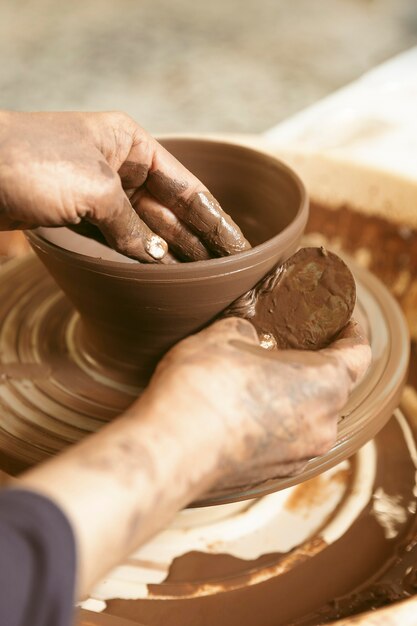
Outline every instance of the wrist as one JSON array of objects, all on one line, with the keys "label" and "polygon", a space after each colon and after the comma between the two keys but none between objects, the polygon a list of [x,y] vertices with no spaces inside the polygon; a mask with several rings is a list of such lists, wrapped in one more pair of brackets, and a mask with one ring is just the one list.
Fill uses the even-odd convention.
[{"label": "wrist", "polygon": [[47,496],[63,510],[72,525],[76,539],[79,565],[78,587],[81,597],[89,590],[92,584],[126,555],[152,536],[179,510],[208,490],[218,477],[218,435],[209,423],[203,428],[200,410],[187,400],[176,395],[169,397],[165,391],[160,393],[154,391],[145,393],[127,412],[95,434],[58,456],[24,474],[20,481],[21,486]]},{"label": "wrist", "polygon": [[122,417],[135,423],[138,437],[146,444],[160,471],[160,480],[162,484],[170,485],[181,500],[182,507],[211,488],[216,481],[222,478],[222,458],[224,450],[224,427],[220,416],[213,414],[212,408],[193,393],[184,389],[177,379],[174,385],[151,385],[137,402],[132,405]]}]

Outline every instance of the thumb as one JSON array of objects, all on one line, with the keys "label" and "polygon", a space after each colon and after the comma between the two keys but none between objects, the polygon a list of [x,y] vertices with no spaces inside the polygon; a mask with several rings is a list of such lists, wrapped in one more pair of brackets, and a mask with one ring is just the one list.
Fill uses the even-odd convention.
[{"label": "thumb", "polygon": [[352,382],[352,386],[355,386],[362,380],[368,369],[372,360],[372,352],[367,337],[359,324],[352,320],[341,332],[336,340],[329,346],[320,351],[321,355],[333,357],[340,365],[344,366],[347,371]]},{"label": "thumb", "polygon": [[228,343],[238,341],[255,346],[259,346],[259,341],[257,332],[254,326],[247,320],[236,317],[229,317],[215,322],[201,332],[197,335],[209,343]]}]

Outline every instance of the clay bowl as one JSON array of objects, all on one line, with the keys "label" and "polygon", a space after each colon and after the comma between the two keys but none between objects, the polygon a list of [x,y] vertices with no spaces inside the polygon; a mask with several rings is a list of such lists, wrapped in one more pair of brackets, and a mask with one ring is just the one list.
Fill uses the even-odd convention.
[{"label": "clay bowl", "polygon": [[76,335],[76,341],[88,360],[112,371],[112,376],[134,385],[145,384],[161,356],[176,342],[206,325],[239,296],[251,288],[278,262],[283,260],[296,250],[304,230],[308,215],[308,202],[303,184],[294,172],[274,157],[240,145],[205,139],[169,138],[161,143],[206,184],[224,208],[240,226],[252,245],[252,249],[230,257],[172,265],[140,264],[93,240],[74,233],[66,228],[38,228],[27,235],[35,252],[80,314]]}]

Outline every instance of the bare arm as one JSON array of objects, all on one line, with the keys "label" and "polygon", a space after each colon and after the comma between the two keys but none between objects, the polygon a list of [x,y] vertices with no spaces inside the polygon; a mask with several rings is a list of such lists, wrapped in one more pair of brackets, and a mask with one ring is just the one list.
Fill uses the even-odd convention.
[{"label": "bare arm", "polygon": [[180,343],[162,360],[145,394],[119,419],[63,454],[24,474],[20,480],[21,486],[41,492],[57,502],[67,515],[74,529],[78,548],[78,593],[82,598],[100,577],[169,521],[175,512],[213,486],[262,478],[263,465],[275,463],[279,474],[292,469],[294,462],[322,453],[332,445],[336,434],[336,416],[346,401],[349,392],[363,375],[370,361],[370,349],[359,328],[352,323],[333,346],[316,353],[289,351],[273,355],[258,348],[256,333],[249,322],[231,317]]}]

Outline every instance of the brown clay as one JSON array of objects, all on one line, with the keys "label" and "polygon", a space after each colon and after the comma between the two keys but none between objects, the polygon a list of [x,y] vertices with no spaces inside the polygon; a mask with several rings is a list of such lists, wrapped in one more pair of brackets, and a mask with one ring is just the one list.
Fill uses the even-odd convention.
[{"label": "brown clay", "polygon": [[[36,257],[30,255],[5,265],[0,275],[0,343],[4,377],[0,381],[1,418],[0,427],[0,463],[8,472],[15,473],[58,452],[96,430],[125,410],[141,392],[136,373],[107,362],[93,360],[85,348],[82,339],[83,328],[78,314]],[[264,473],[271,478],[259,484],[237,484],[205,494],[198,505],[216,504],[259,496],[299,483],[320,473],[353,453],[378,432],[398,404],[408,362],[407,337],[404,321],[397,307],[383,286],[365,271],[355,270],[359,296],[355,316],[365,328],[371,325],[370,341],[374,359],[366,378],[353,392],[339,422],[337,442],[331,451],[308,462],[301,475],[275,479],[273,470]]]},{"label": "brown clay", "polygon": [[[7,278],[15,285],[13,296],[8,295],[7,306],[14,307],[11,319],[5,309],[4,339],[9,347],[9,361],[43,363],[53,371],[49,376],[36,381],[36,394],[27,381],[10,380],[10,387],[20,391],[8,395],[12,408],[9,426],[1,432],[8,456],[24,464],[30,464],[57,452],[123,411],[141,391],[160,355],[178,340],[205,325],[295,250],[307,216],[307,207],[303,189],[297,178],[274,158],[234,145],[200,140],[168,140],[165,145],[213,191],[225,209],[241,227],[255,247],[232,256],[169,266],[141,264],[126,258],[96,241],[64,229],[42,229],[28,235],[34,249],[79,312],[80,318],[37,264],[27,261]],[[202,503],[210,504],[252,497],[292,485],[317,474],[353,453],[379,430],[397,405],[408,359],[404,322],[386,290],[365,273],[359,276],[364,282],[365,304],[357,312],[368,322],[368,306],[372,316],[372,345],[375,361],[364,382],[353,393],[342,417],[337,444],[330,452],[310,461],[301,476],[267,480],[259,484],[239,484],[207,494]],[[31,406],[30,420],[21,404],[22,395]]]},{"label": "brown clay", "polygon": [[[95,240],[77,234],[66,228],[41,228],[28,234],[29,240],[36,253],[79,312],[82,319],[79,341],[91,358],[126,370],[126,376],[140,385],[145,384],[161,356],[179,340],[205,326],[239,296],[249,290],[277,264],[296,250],[307,219],[308,205],[303,186],[295,174],[273,157],[236,145],[210,141],[185,139],[164,141],[167,148],[201,179],[213,192],[226,212],[239,224],[254,247],[246,250],[246,240],[242,239],[243,252],[227,257],[173,265],[151,265],[134,262]],[[212,198],[198,194],[190,202],[215,202]],[[226,233],[228,225],[226,220],[223,225]],[[220,240],[224,240],[225,234],[220,233]]]},{"label": "brown clay", "polygon": [[131,161],[125,161],[122,166],[118,172],[122,182],[124,189],[128,190],[134,188],[138,187],[144,183],[147,177],[148,173],[148,168],[146,165],[138,163]]},{"label": "brown clay", "polygon": [[[413,511],[416,505],[415,484],[415,467],[398,435],[398,425],[392,420],[376,438],[378,461],[376,487],[382,487],[387,494],[399,496],[408,513],[396,540],[386,538],[367,507],[346,535],[329,548],[320,551],[321,545],[312,544],[302,560],[294,562],[294,568],[282,577],[274,576],[256,585],[256,575],[279,563],[282,555],[264,555],[258,563],[219,556],[219,561],[208,563],[210,556],[193,553],[175,562],[165,585],[177,598],[166,600],[155,585],[153,601],[113,601],[108,604],[109,618],[83,612],[81,624],[123,625],[127,616],[137,624],[156,626],[212,624],[274,626],[291,623],[304,626],[329,622],[338,617],[376,608],[415,592],[415,551],[417,531]],[[84,353],[79,352],[79,363],[68,349],[67,337],[77,337],[77,323],[73,335],[69,331],[74,315],[72,307],[57,290],[35,259],[28,258],[5,270],[0,281],[1,349],[2,362],[7,365],[1,387],[1,449],[9,452],[13,461],[24,458],[26,464],[44,458],[99,427],[114,416],[127,401],[123,388],[108,386],[105,375],[112,371],[112,383],[117,383],[117,369],[106,368],[104,363],[81,362]],[[401,316],[384,289],[368,273],[357,270],[360,313],[369,324],[374,357],[372,368],[363,388],[359,390],[340,425],[338,442],[331,454],[333,460],[351,454],[355,447],[346,448],[354,438],[356,447],[374,435],[398,401],[408,359],[406,334]],[[201,579],[203,587],[209,578],[218,585],[218,594],[184,601],[180,593],[189,593]],[[251,489],[232,498],[255,496],[280,487],[281,483]],[[313,475],[326,467],[327,458],[312,461],[302,479]],[[240,577],[241,587],[232,591],[229,586],[236,577]],[[47,364],[46,369],[31,370],[33,363]],[[413,428],[415,415],[408,421]],[[378,305],[383,313],[379,320]]]},{"label": "brown clay", "polygon": [[251,290],[232,304],[226,315],[237,315],[250,320],[257,330],[263,347],[285,349],[289,348],[314,350],[327,346],[348,322],[352,315],[356,299],[356,288],[353,276],[346,264],[337,255],[322,248],[303,248],[274,270]]}]

